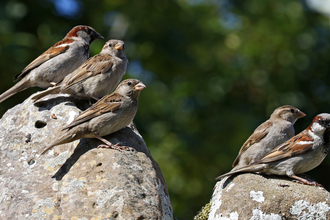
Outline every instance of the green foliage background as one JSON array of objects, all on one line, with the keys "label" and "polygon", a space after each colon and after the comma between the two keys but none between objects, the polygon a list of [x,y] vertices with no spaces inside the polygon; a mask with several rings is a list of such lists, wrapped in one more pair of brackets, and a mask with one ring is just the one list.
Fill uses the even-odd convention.
[{"label": "green foliage background", "polygon": [[[258,125],[267,119],[274,109],[285,104],[291,104],[305,112],[307,116],[296,123],[296,131],[299,132],[308,126],[314,116],[322,112],[329,112],[330,89],[328,85],[329,77],[329,18],[310,9],[305,1],[291,1],[279,0],[275,1],[183,0],[161,0],[147,1],[109,0],[97,1],[93,0],[75,1],[79,6],[76,14],[66,15],[55,7],[61,0],[42,0],[36,1],[2,0],[0,4],[0,93],[13,86],[12,77],[21,71],[27,64],[60,39],[74,26],[81,24],[90,25],[108,39],[119,38],[125,41],[126,53],[130,61],[126,77],[141,79],[147,86],[140,96],[139,109],[135,121],[148,146],[154,159],[159,163],[168,186],[175,216],[179,219],[192,219],[203,205],[209,201],[215,181],[215,177],[231,169],[231,165],[243,143]],[[330,178],[326,174],[330,167],[330,162],[327,158],[319,167],[308,173],[330,190]],[[0,114],[22,101],[38,89],[30,89],[16,95],[0,104]],[[98,40],[91,45],[91,56],[97,54],[105,42]]]}]

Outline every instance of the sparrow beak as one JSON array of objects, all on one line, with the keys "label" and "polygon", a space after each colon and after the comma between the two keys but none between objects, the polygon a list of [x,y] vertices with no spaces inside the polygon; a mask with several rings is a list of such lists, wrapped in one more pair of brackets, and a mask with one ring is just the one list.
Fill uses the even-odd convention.
[{"label": "sparrow beak", "polygon": [[92,36],[93,39],[104,39],[104,37],[102,35],[95,31]]},{"label": "sparrow beak", "polygon": [[304,112],[300,111],[299,111],[297,115],[298,118],[301,118],[306,116],[306,114]]},{"label": "sparrow beak", "polygon": [[118,50],[122,50],[124,48],[124,44],[122,43],[118,43],[117,45],[116,43],[115,49]]},{"label": "sparrow beak", "polygon": [[136,91],[140,91],[144,89],[145,88],[147,87],[141,82],[140,82],[134,86],[134,88]]}]

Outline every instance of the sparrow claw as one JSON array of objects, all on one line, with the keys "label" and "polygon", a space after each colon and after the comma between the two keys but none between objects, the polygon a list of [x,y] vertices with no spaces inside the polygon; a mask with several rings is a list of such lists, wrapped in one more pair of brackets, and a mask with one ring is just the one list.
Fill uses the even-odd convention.
[{"label": "sparrow claw", "polygon": [[314,181],[312,182],[308,181],[308,183],[301,182],[299,181],[295,181],[298,183],[304,184],[312,186],[315,186],[321,188],[322,190],[326,190],[323,185],[318,183]]},{"label": "sparrow claw", "polygon": [[120,143],[118,143],[114,145],[113,144],[109,145],[103,145],[105,144],[100,145],[97,147],[98,149],[101,148],[105,148],[117,150],[121,152],[121,150],[126,150],[130,148],[126,147],[119,147],[120,145]]},{"label": "sparrow claw", "polygon": [[291,181],[298,183],[312,186],[316,186],[321,188],[324,189],[323,185],[318,183],[315,181],[309,181],[305,179],[300,178],[302,179],[300,180],[301,179],[297,180],[297,179]]},{"label": "sparrow claw", "polygon": [[325,189],[323,185],[316,182],[314,182],[315,184],[315,186]]}]

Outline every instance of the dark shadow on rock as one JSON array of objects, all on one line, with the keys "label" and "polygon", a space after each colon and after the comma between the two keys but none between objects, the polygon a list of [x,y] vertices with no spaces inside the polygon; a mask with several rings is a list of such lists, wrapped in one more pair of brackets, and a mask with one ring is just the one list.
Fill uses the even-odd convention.
[{"label": "dark shadow on rock", "polygon": [[88,100],[84,99],[80,99],[73,96],[65,96],[53,95],[49,95],[47,99],[41,99],[40,101],[36,101],[34,104],[34,106],[38,107],[38,111],[50,110],[51,109],[55,106],[61,103],[66,102],[65,105],[70,106],[75,106],[81,110],[83,111],[90,107],[90,106],[96,102],[96,101],[92,99]]},{"label": "dark shadow on rock", "polygon": [[226,188],[226,186],[230,184],[233,180],[232,176],[228,177],[223,177],[226,178],[227,178],[222,187],[222,189]]},{"label": "dark shadow on rock", "polygon": [[71,168],[81,156],[90,150],[97,147],[91,145],[86,143],[91,142],[93,141],[90,139],[84,138],[82,139],[81,139],[78,145],[74,151],[73,153],[60,168],[52,177],[53,178],[57,179],[55,180],[60,180],[68,173]]},{"label": "dark shadow on rock", "polygon": [[[115,145],[119,142],[121,146],[129,147],[129,149],[120,151],[124,153],[128,151],[135,151],[144,153],[150,158],[152,158],[149,151],[146,146],[142,138],[132,130],[134,129],[128,126],[116,132],[111,134],[103,137]],[[71,168],[81,156],[90,150],[96,148],[100,145],[105,144],[98,139],[92,138],[82,138],[73,153],[66,161],[61,167],[52,177],[56,179],[56,180],[60,180],[68,173]],[[112,150],[117,151],[113,149],[108,149],[104,148],[103,150]]]}]

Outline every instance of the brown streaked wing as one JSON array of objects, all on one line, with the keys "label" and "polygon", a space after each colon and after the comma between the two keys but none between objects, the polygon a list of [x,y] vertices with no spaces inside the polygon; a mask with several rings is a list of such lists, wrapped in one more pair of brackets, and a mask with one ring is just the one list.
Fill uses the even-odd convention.
[{"label": "brown streaked wing", "polygon": [[104,97],[97,102],[89,108],[87,109],[83,112],[68,125],[61,130],[69,129],[73,127],[83,123],[103,114],[109,112],[114,112],[119,109],[120,109],[121,105],[122,96],[116,93],[114,93]]},{"label": "brown streaked wing", "polygon": [[30,71],[39,66],[45,62],[58,55],[62,53],[63,53],[69,49],[69,45],[68,45],[64,47],[56,47],[59,46],[61,44],[68,44],[74,41],[71,39],[63,39],[57,43],[52,47],[51,47],[38,57],[34,60],[27,66],[25,67],[21,73],[14,76],[14,81],[16,81],[21,78],[22,78],[27,75]]},{"label": "brown streaked wing", "polygon": [[234,167],[238,164],[240,157],[249,147],[255,143],[256,143],[263,139],[268,133],[273,123],[267,120],[267,121],[263,123],[255,129],[253,133],[243,145],[240,150],[238,155],[235,160],[232,166]]},{"label": "brown streaked wing", "polygon": [[312,149],[313,144],[311,143],[299,144],[300,141],[310,142],[314,140],[313,139],[307,132],[308,131],[303,131],[297,135],[287,141],[272,151],[258,162],[259,163],[267,163],[276,161],[297,155],[306,153]]},{"label": "brown streaked wing", "polygon": [[99,54],[92,57],[83,64],[74,72],[72,77],[71,78],[67,83],[67,85],[62,89],[65,90],[69,88],[73,85],[86,79],[92,76],[94,76],[98,74],[102,74],[107,72],[111,69],[113,65],[112,56],[110,55]]}]

